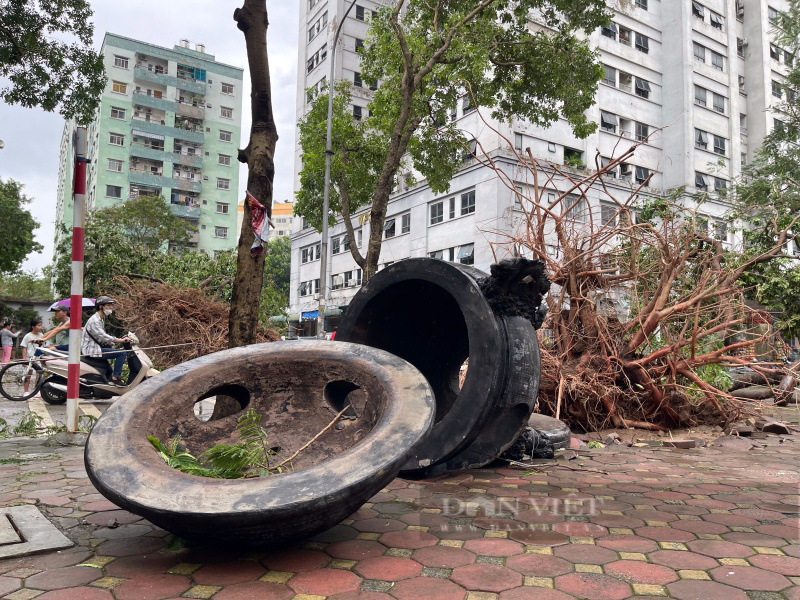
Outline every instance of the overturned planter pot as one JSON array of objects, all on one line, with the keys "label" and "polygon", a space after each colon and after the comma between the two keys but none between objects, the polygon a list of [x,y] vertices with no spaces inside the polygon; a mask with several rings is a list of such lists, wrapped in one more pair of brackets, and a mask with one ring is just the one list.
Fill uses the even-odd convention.
[{"label": "overturned planter pot", "polygon": [[[240,545],[271,545],[310,536],[336,525],[392,480],[433,426],[434,404],[431,389],[419,371],[398,357],[377,349],[352,344],[317,341],[295,341],[253,345],[211,354],[172,368],[146,382],[108,409],[93,427],[84,452],[88,476],[97,489],[112,502],[184,538]],[[236,480],[205,478],[182,473],[168,466],[146,437],[153,434],[164,442],[176,434],[194,456],[216,444],[238,442],[233,432],[240,412],[251,405],[261,416],[270,444],[279,449],[275,464],[290,456],[327,426],[348,403],[352,406],[337,425],[327,430],[292,462],[293,470],[284,474]],[[211,396],[232,398],[241,410],[223,418],[203,422],[195,416],[194,404]]]},{"label": "overturned planter pot", "polygon": [[[403,467],[404,474],[411,476],[429,476],[446,469],[482,466],[492,461],[511,445],[526,425],[537,397],[540,365],[535,325],[542,296],[550,288],[541,263],[520,259],[493,266],[493,277],[471,267],[428,258],[416,258],[397,262],[376,274],[352,299],[337,331],[336,340],[363,344],[388,351],[408,361],[422,372],[431,384],[436,400],[436,421],[430,436],[417,447]],[[469,364],[463,385],[459,388],[459,371],[468,357]]]}]

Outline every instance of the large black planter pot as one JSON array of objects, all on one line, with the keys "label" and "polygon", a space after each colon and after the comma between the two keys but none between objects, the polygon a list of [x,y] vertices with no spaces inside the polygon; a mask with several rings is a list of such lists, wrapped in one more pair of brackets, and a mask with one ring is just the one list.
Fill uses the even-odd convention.
[{"label": "large black planter pot", "polygon": [[[387,351],[406,360],[420,370],[430,383],[436,399],[436,421],[430,436],[419,445],[403,467],[403,474],[409,476],[427,476],[448,468],[474,467],[488,464],[512,444],[527,422],[538,394],[539,354],[535,328],[526,318],[496,315],[479,285],[488,275],[471,267],[428,258],[402,260],[377,273],[352,299],[337,330],[336,340],[367,345]],[[469,367],[463,385],[459,390],[459,370],[468,357]]]},{"label": "large black planter pot", "polygon": [[[184,363],[151,379],[110,407],[95,424],[85,448],[85,462],[91,482],[110,501],[184,538],[239,545],[271,545],[314,535],[340,522],[394,478],[433,424],[434,402],[429,385],[414,367],[397,357],[376,348],[315,340],[261,344],[219,352]],[[280,448],[276,463],[291,455],[329,424],[336,414],[349,403],[354,411],[345,412],[347,418],[328,430],[293,462],[294,471],[278,475],[234,480],[205,478],[185,474],[168,466],[146,438],[152,434],[164,441],[179,433],[188,450],[195,455],[217,443],[231,443],[238,413],[204,423],[194,415],[194,404],[202,398],[222,395],[235,399],[241,407],[252,406],[260,413],[270,444]]]}]

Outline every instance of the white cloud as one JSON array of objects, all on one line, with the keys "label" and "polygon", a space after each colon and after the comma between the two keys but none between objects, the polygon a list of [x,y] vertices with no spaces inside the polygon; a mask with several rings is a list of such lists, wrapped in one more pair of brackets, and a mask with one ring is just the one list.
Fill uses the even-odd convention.
[{"label": "white cloud", "polygon": [[[206,45],[206,51],[215,55],[216,60],[245,69],[242,133],[242,144],[246,146],[250,125],[249,89],[250,84],[243,34],[236,27],[232,12],[243,2],[221,2],[217,0],[174,1],[170,2],[146,0],[128,4],[102,0],[92,2],[94,12],[94,48],[100,48],[104,34],[110,32],[170,48],[183,37]],[[0,151],[0,177],[15,179],[25,184],[25,193],[35,199],[29,208],[41,225],[36,232],[36,239],[46,247],[42,253],[29,256],[24,268],[39,268],[51,262],[58,172],[59,148],[64,122],[58,115],[35,109],[8,106],[0,102],[0,136],[6,147]],[[295,109],[299,0],[281,0],[268,3],[269,17],[268,44],[274,112],[280,138],[276,153],[274,198],[279,201],[291,198],[294,179]],[[240,198],[243,194],[247,177],[247,169],[240,166]]]}]

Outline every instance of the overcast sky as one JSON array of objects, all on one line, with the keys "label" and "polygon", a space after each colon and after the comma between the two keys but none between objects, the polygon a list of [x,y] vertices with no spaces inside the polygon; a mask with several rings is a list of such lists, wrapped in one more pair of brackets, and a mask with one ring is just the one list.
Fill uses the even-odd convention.
[{"label": "overcast sky", "polygon": [[[242,146],[247,144],[250,126],[249,78],[243,34],[238,30],[232,17],[234,9],[242,5],[242,1],[212,0],[175,0],[169,1],[143,0],[126,4],[107,0],[93,0],[95,36],[94,47],[99,50],[105,33],[109,32],[170,48],[183,38],[206,45],[206,51],[214,55],[218,61],[245,69],[242,128]],[[41,110],[7,106],[0,101],[0,138],[6,146],[0,153],[0,177],[24,182],[26,195],[35,199],[29,208],[40,224],[35,237],[45,248],[42,253],[29,256],[25,264],[26,269],[38,268],[50,264],[52,257],[60,140],[65,122],[59,115]],[[299,0],[268,0],[269,19],[268,44],[274,112],[280,137],[276,151],[275,201],[282,201],[292,197],[294,158],[294,136]],[[240,165],[240,197],[243,196],[247,175],[246,167]]]}]

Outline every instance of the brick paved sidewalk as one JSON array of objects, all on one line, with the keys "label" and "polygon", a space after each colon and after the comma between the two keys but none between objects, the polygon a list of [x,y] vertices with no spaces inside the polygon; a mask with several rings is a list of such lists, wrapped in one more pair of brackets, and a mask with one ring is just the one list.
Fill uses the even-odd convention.
[{"label": "brick paved sidewalk", "polygon": [[421,482],[397,479],[350,518],[315,539],[282,551],[236,554],[209,546],[183,548],[167,533],[106,501],[90,484],[83,467],[82,448],[46,448],[42,440],[15,439],[0,442],[0,505],[35,504],[77,544],[73,549],[0,562],[0,598],[55,600],[142,600],[166,598],[263,599],[383,599],[490,600],[589,598],[595,600],[664,596],[689,600],[800,599],[800,435],[754,441],[732,440],[729,446],[688,450],[617,447],[593,450],[570,461],[559,460],[530,474],[522,469],[498,468],[454,473]]}]

